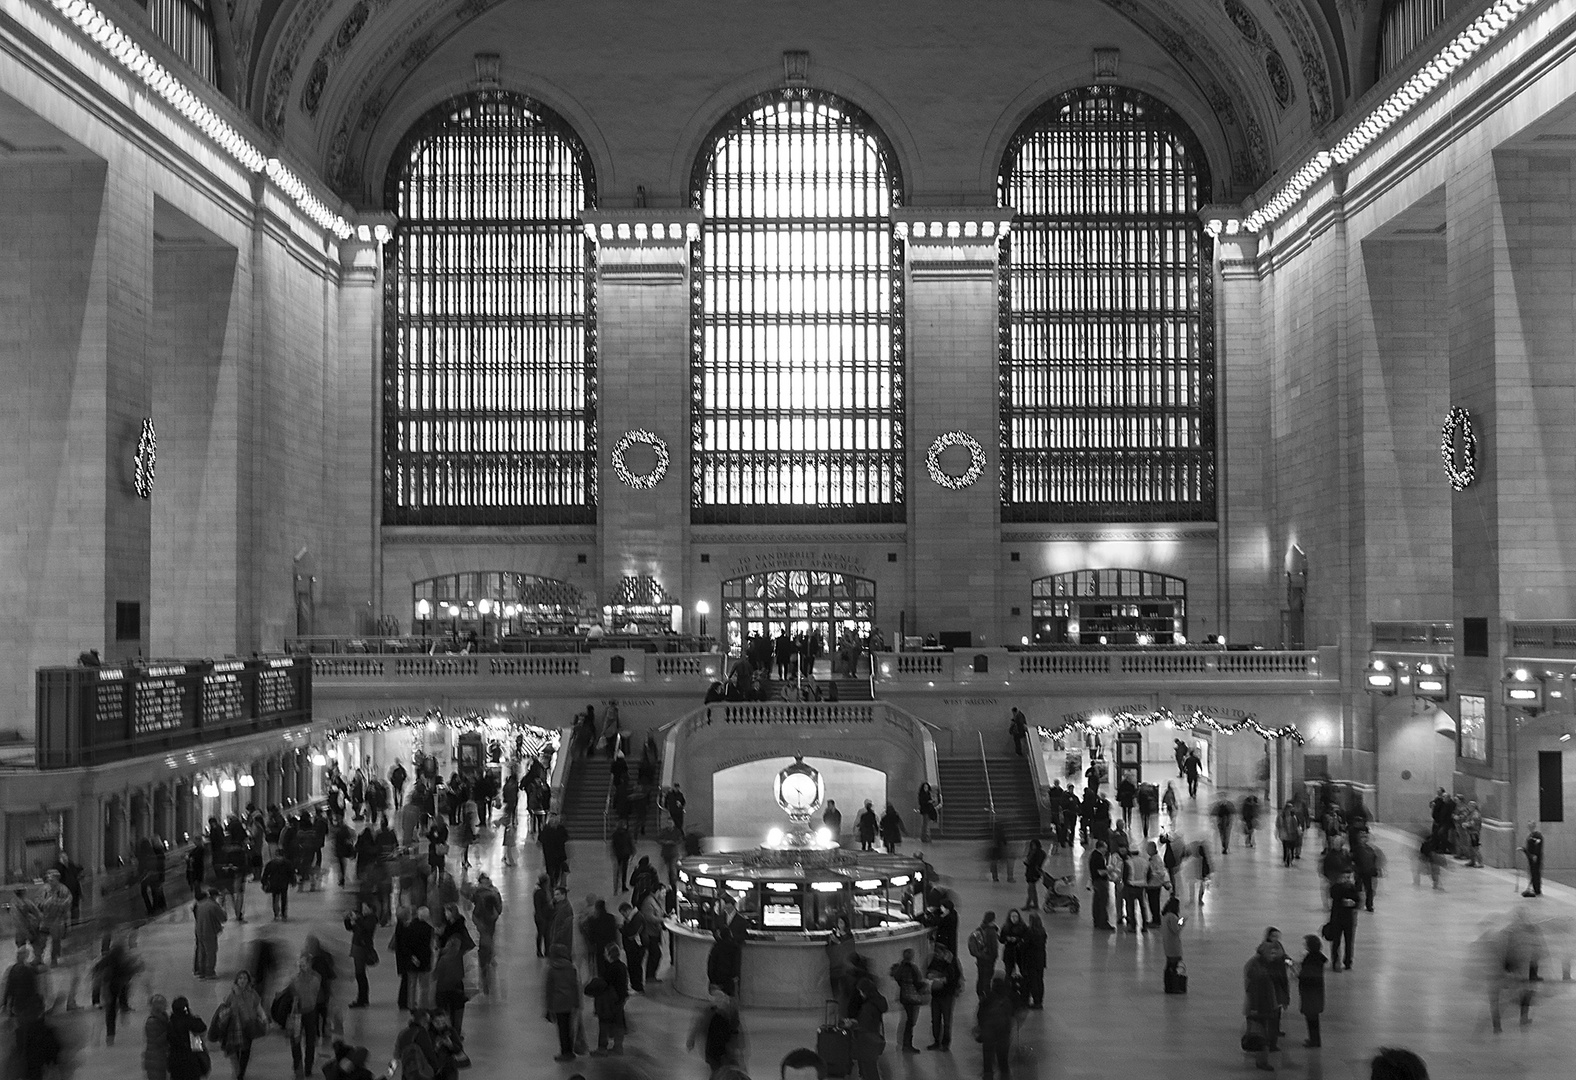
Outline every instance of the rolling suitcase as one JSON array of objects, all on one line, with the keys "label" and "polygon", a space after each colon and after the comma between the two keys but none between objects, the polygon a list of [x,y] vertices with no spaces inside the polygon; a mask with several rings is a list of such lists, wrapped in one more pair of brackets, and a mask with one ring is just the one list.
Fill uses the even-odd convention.
[{"label": "rolling suitcase", "polygon": [[1164,970],[1164,993],[1169,994],[1187,994],[1188,979],[1185,965],[1179,964],[1175,970],[1170,969]]},{"label": "rolling suitcase", "polygon": [[816,1052],[824,1062],[827,1076],[838,1078],[850,1076],[853,1070],[852,1033],[838,1024],[839,1006],[834,999],[826,1002],[826,1022],[817,1031]]}]

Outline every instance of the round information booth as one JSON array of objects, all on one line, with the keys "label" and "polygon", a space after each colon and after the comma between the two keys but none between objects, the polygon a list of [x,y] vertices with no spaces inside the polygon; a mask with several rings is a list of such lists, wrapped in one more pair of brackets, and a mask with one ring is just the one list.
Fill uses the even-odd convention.
[{"label": "round information booth", "polygon": [[674,985],[681,994],[702,1000],[709,995],[708,959],[719,934],[728,934],[722,915],[723,900],[731,898],[745,927],[739,964],[739,1002],[749,1007],[818,1008],[831,996],[828,941],[839,917],[846,918],[853,932],[856,952],[868,960],[872,972],[883,975],[911,947],[921,965],[926,961],[927,930],[913,918],[925,871],[922,861],[899,855],[842,849],[825,832],[810,834],[808,817],[821,803],[819,774],[800,759],[777,776],[776,795],[792,822],[789,831],[773,830],[766,844],[752,851],[721,852],[683,858],[678,864],[677,915],[666,921],[673,940]]}]

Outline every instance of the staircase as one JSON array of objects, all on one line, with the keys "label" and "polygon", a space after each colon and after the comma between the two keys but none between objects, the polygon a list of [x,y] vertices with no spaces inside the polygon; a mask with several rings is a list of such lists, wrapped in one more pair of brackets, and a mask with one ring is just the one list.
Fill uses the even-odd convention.
[{"label": "staircase", "polygon": [[1013,756],[987,758],[989,789],[979,756],[937,758],[942,803],[941,834],[948,839],[987,840],[990,835],[990,817],[988,810],[993,792],[997,813],[1005,825],[1010,843],[1019,844],[1040,833],[1039,816],[1032,778],[1027,759]]},{"label": "staircase", "polygon": [[590,758],[572,761],[559,812],[572,840],[604,840],[603,821],[610,784],[607,760],[600,753]]},{"label": "staircase", "polygon": [[869,701],[874,699],[868,679],[840,677],[834,680],[837,691],[837,700],[841,702],[850,701]]}]

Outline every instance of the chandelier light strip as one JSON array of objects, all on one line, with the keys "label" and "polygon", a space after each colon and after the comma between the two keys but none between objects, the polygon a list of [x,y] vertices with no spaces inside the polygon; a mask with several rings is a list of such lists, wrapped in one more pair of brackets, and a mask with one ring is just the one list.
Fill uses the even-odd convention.
[{"label": "chandelier light strip", "polygon": [[1259,233],[1290,211],[1304,194],[1336,166],[1343,166],[1353,160],[1393,126],[1414,110],[1423,100],[1498,37],[1539,0],[1498,0],[1360,121],[1330,150],[1321,150],[1307,161],[1260,207],[1241,221],[1241,228],[1250,233]]},{"label": "chandelier light strip", "polygon": [[268,158],[254,143],[217,114],[172,73],[150,55],[93,5],[85,0],[50,0],[50,4],[104,51],[184,117],[206,137],[251,172],[264,172],[315,224],[345,241],[354,234],[347,219],[329,209],[292,170],[275,158]]}]

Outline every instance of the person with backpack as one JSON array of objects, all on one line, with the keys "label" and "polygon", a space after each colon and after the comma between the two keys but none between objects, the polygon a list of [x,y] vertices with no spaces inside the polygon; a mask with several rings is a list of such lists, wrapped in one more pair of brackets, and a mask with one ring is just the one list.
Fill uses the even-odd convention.
[{"label": "person with backpack", "polygon": [[438,1057],[438,1053],[427,1025],[426,1016],[422,1009],[411,1010],[409,1022],[396,1038],[393,1058],[398,1063],[400,1080],[435,1080]]},{"label": "person with backpack", "polygon": [[989,990],[999,954],[999,932],[994,911],[986,911],[981,923],[969,936],[967,946],[969,953],[975,960],[977,969],[976,988],[977,995],[983,997]]}]

